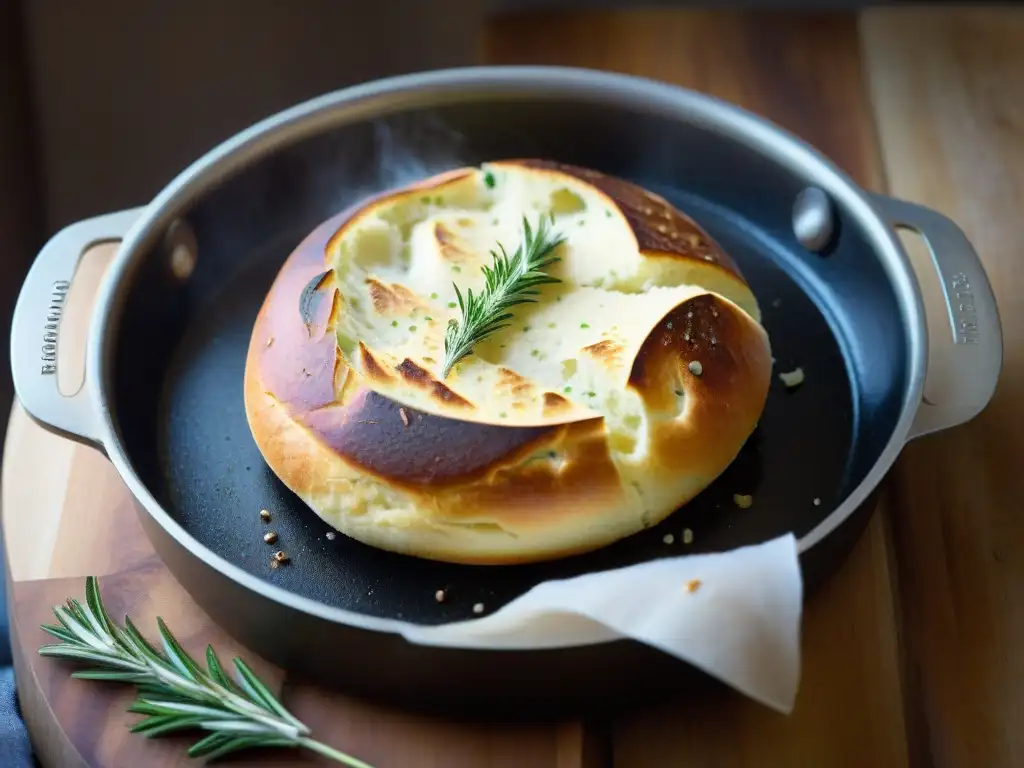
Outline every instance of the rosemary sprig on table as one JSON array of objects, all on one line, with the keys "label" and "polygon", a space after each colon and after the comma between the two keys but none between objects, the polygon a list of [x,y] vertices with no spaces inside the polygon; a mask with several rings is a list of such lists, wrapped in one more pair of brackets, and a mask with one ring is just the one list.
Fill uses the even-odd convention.
[{"label": "rosemary sprig on table", "polygon": [[512,316],[507,310],[514,305],[537,301],[531,297],[539,295],[538,286],[562,281],[541,271],[560,259],[551,254],[565,239],[552,231],[552,218],[542,217],[534,231],[524,216],[522,239],[518,248],[510,258],[501,244],[491,254],[494,260],[493,266],[482,266],[485,279],[484,289],[475,296],[470,288],[464,298],[457,285],[454,286],[463,321],[451,320],[446,331],[445,342],[445,358],[441,378],[446,378],[453,366],[471,353],[474,346],[491,334],[506,327]]},{"label": "rosemary sprig on table", "polygon": [[243,749],[266,747],[304,747],[351,768],[372,768],[368,764],[309,738],[310,729],[288,712],[242,660],[234,657],[235,679],[226,674],[211,646],[206,649],[207,670],[199,666],[185,651],[158,617],[163,652],[149,644],[126,615],[123,628],[111,620],[102,602],[96,577],[86,578],[85,605],[72,598],[53,609],[59,624],[41,627],[62,642],[41,646],[39,654],[90,663],[90,668],[73,672],[75,678],[131,683],[138,687],[138,697],[128,711],[146,716],[132,727],[132,731],[152,737],[180,731],[194,730],[210,732],[190,747],[187,755],[212,760]]}]

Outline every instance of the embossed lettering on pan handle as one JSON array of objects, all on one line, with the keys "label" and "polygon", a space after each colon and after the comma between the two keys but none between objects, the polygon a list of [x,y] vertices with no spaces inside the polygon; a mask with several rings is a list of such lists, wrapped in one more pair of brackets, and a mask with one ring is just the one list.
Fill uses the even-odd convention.
[{"label": "embossed lettering on pan handle", "polygon": [[90,247],[99,243],[120,240],[142,213],[142,207],[80,221],[65,228],[47,242],[32,264],[17,299],[11,331],[11,365],[16,394],[28,414],[47,429],[63,436],[100,447],[95,417],[88,395],[88,378],[76,394],[66,397],[59,392],[57,370],[61,320],[69,289],[82,254]]},{"label": "embossed lettering on pan handle", "polygon": [[1001,326],[992,288],[978,255],[962,230],[950,219],[930,208],[875,194],[876,205],[892,225],[916,231],[926,242],[941,282],[948,318],[948,345],[943,343],[943,364],[937,367],[933,358],[928,359],[930,375],[940,375],[938,402],[923,401],[910,431],[910,439],[964,423],[979,414],[991,399],[1001,370],[1003,353]]}]

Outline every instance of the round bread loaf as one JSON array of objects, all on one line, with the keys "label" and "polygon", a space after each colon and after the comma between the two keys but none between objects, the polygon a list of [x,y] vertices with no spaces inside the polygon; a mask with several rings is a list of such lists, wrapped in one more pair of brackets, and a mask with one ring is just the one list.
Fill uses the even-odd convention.
[{"label": "round bread loaf", "polygon": [[[322,224],[297,247],[276,278],[255,323],[245,370],[245,405],[251,432],[268,465],[293,492],[335,529],[368,545],[420,557],[461,563],[500,564],[551,559],[602,547],[657,523],[698,494],[733,461],[762,414],[770,382],[771,352],[754,297],[734,263],[707,233],[665,200],[633,184],[590,170],[541,160],[519,160],[454,170],[370,200]],[[540,287],[536,302],[515,306],[510,326],[491,335],[443,377],[444,335],[450,319],[461,319],[454,286],[478,293],[499,242],[511,253],[521,237],[522,220],[547,214],[565,240],[555,251],[560,260],[545,270],[562,282]]]}]

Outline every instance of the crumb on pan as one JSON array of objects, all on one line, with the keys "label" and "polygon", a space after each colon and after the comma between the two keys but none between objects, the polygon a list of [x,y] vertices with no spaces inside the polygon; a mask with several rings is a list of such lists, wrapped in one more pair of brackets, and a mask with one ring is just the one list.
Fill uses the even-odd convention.
[{"label": "crumb on pan", "polygon": [[685,587],[687,592],[692,594],[696,592],[700,588],[702,584],[701,580],[697,579],[691,579],[686,583]]},{"label": "crumb on pan", "polygon": [[663,540],[665,544],[673,544],[675,540],[673,534],[669,533],[664,535]]},{"label": "crumb on pan", "polygon": [[277,541],[278,537],[277,533],[273,531],[269,531],[263,535],[264,541],[268,544],[273,544]]},{"label": "crumb on pan", "polygon": [[817,497],[816,496],[813,500],[814,507],[815,506],[820,506],[821,502],[821,499]]},{"label": "crumb on pan", "polygon": [[787,388],[793,388],[802,384],[805,378],[803,370],[800,366],[789,372],[782,372],[779,374],[779,378]]},{"label": "crumb on pan", "polygon": [[445,602],[446,597],[446,593],[444,589],[438,589],[435,593],[435,600],[439,603]]},{"label": "crumb on pan", "polygon": [[483,603],[477,602],[479,603],[474,604],[473,609],[474,614],[482,614],[485,608]]},{"label": "crumb on pan", "polygon": [[269,522],[271,520],[271,516],[269,511],[265,509],[261,509],[259,513],[261,520],[265,522]]},{"label": "crumb on pan", "polygon": [[280,564],[284,564],[289,562],[290,558],[283,550],[278,550],[280,551],[275,552],[273,556],[274,561]]},{"label": "crumb on pan", "polygon": [[746,509],[752,507],[753,499],[751,495],[734,494],[733,499],[736,506],[742,509]]},{"label": "crumb on pan", "polygon": [[409,427],[409,418],[405,408],[399,408],[399,415],[405,427]]},{"label": "crumb on pan", "polygon": [[332,540],[333,541],[336,537],[336,533],[333,531],[328,531],[325,535],[328,540]]},{"label": "crumb on pan", "polygon": [[692,544],[694,536],[692,529],[686,528],[683,532],[683,544]]}]

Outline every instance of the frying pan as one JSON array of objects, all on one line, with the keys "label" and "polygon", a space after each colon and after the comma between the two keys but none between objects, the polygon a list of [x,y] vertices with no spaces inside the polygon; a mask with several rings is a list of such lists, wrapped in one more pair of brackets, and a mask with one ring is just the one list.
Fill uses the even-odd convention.
[{"label": "frying pan", "polygon": [[[990,400],[1001,365],[1001,331],[992,292],[977,255],[958,227],[937,212],[862,191],[814,149],[756,116],[704,95],[642,79],[576,69],[503,67],[447,70],[382,80],[326,95],[269,118],[223,143],[182,172],[147,206],[79,222],[56,234],[33,263],[17,303],[12,336],[12,363],[17,394],[26,410],[48,429],[104,450],[132,493],[144,528],[169,568],[203,608],[248,647],[299,675],[359,693],[417,704],[491,711],[511,702],[519,713],[623,699],[631,692],[678,687],[689,667],[629,640],[518,653],[411,645],[394,631],[404,622],[432,624],[471,617],[476,602],[491,612],[539,582],[681,553],[719,551],[795,532],[806,581],[812,587],[838,566],[868,520],[878,486],[907,440],[969,420]],[[378,551],[337,535],[283,487],[264,464],[245,423],[242,395],[243,367],[253,321],[272,279],[291,250],[320,223],[371,194],[455,166],[513,157],[542,157],[594,168],[645,185],[696,219],[732,255],[759,299],[779,372],[801,367],[805,382],[789,389],[775,376],[760,425],[732,466],[698,498],[656,527],[589,555],[529,566],[487,567],[448,565]],[[55,373],[63,301],[82,251],[96,242],[121,239],[120,249],[99,290],[89,334],[85,387],[71,398],[59,395]],[[914,229],[927,241],[944,293],[937,298],[939,333],[929,336],[922,290],[895,227]],[[271,571],[258,512],[268,508],[293,561]],[[923,401],[925,374],[930,364],[942,399]],[[752,495],[753,507],[738,509],[733,494]]]}]

